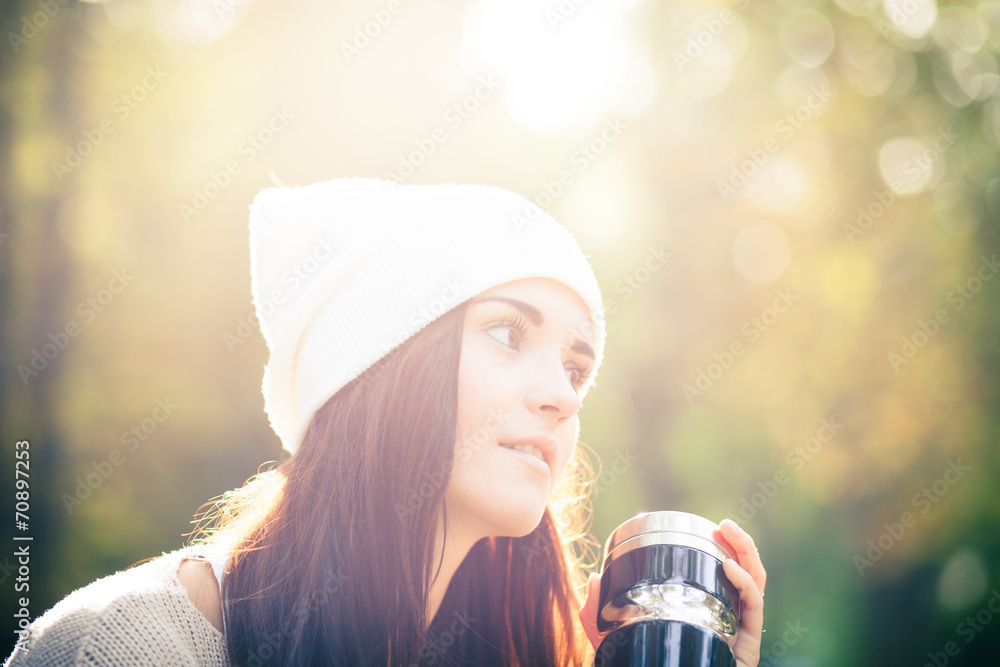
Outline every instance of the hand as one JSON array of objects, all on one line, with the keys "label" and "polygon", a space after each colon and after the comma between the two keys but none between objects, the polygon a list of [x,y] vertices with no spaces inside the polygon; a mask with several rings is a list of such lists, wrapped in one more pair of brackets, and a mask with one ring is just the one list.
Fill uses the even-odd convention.
[{"label": "hand", "polygon": [[600,575],[592,572],[589,576],[586,598],[583,606],[579,611],[579,617],[583,625],[585,631],[596,652],[600,642],[597,626],[597,619],[599,595],[600,591]]},{"label": "hand", "polygon": [[[766,582],[766,573],[752,538],[732,520],[724,519],[720,524],[720,530],[714,531],[713,537],[731,546],[738,560],[728,559],[723,564],[724,572],[739,592],[741,603],[740,624],[734,654],[739,667],[756,667],[759,660],[763,622],[763,594]],[[586,599],[579,613],[579,617],[594,649],[598,648],[600,641],[597,629],[597,617],[600,586],[600,576],[593,572],[589,578]]]},{"label": "hand", "polygon": [[737,589],[741,600],[740,621],[734,652],[739,667],[756,667],[759,660],[763,627],[763,597],[766,580],[766,573],[753,539],[731,519],[724,519],[720,524],[720,530],[714,531],[713,536],[717,539],[721,538],[732,547],[738,560],[726,559],[723,565],[725,574]]}]

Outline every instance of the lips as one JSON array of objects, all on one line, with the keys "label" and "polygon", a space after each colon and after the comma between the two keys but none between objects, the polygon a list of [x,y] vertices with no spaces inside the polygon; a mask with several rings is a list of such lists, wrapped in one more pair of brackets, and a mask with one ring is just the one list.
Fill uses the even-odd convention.
[{"label": "lips", "polygon": [[554,464],[556,451],[556,443],[553,437],[545,435],[537,435],[499,442],[501,446],[524,454],[539,459],[546,464],[550,471],[554,468]]},{"label": "lips", "polygon": [[509,448],[514,450],[519,451],[530,454],[544,461],[544,456],[542,452],[538,448],[534,446],[529,444],[523,445],[517,445],[509,446]]}]

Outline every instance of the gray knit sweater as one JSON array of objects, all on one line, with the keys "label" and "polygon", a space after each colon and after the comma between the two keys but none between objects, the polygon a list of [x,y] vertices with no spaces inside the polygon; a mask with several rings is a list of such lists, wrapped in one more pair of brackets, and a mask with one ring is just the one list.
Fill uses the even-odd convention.
[{"label": "gray knit sweater", "polygon": [[183,666],[230,667],[224,637],[192,603],[176,574],[183,556],[201,553],[196,545],[167,553],[134,567],[105,577],[72,592],[30,624],[28,638],[14,650],[3,667],[136,667]]}]

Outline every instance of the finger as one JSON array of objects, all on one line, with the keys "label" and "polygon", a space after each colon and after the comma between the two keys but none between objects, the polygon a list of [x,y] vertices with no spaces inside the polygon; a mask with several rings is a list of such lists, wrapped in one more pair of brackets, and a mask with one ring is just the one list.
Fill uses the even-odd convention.
[{"label": "finger", "polygon": [[583,606],[579,612],[579,617],[587,636],[596,651],[600,642],[597,626],[597,617],[599,601],[600,583],[600,577],[595,573],[591,573],[588,580],[587,595]]},{"label": "finger", "polygon": [[737,557],[737,562],[745,571],[749,573],[755,582],[760,593],[764,593],[766,582],[766,573],[756,546],[751,536],[742,529],[733,520],[726,518],[720,524],[721,535],[727,543],[731,545]]},{"label": "finger", "polygon": [[763,628],[763,596],[752,576],[733,559],[727,558],[723,566],[726,575],[737,589],[740,596],[740,622],[736,643],[734,647],[734,655],[741,664],[752,665],[757,665],[759,658]]}]

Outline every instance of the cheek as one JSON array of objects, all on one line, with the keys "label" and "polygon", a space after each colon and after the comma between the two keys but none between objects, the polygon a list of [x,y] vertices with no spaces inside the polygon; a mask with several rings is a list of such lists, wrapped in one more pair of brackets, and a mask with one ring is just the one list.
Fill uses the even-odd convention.
[{"label": "cheek", "polygon": [[457,416],[457,436],[460,441],[473,437],[477,431],[481,431],[487,416],[491,398],[482,386],[475,386],[469,382],[464,382],[460,376],[458,391]]},{"label": "cheek", "polygon": [[492,423],[491,415],[509,407],[511,400],[509,393],[513,382],[510,374],[489,359],[488,354],[476,343],[469,343],[463,346],[458,375],[458,412],[460,433],[468,434],[488,422]]},{"label": "cheek", "polygon": [[478,370],[475,366],[475,356],[470,354],[466,345],[462,350],[458,375],[457,398],[458,434],[459,438],[466,437],[468,429],[475,429],[475,417],[481,410],[480,404],[482,400],[479,389],[475,386],[475,379],[478,374]]},{"label": "cheek", "polygon": [[558,438],[560,448],[559,453],[557,479],[563,475],[565,468],[575,449],[579,434],[579,419],[575,414],[572,418],[560,426]]},{"label": "cheek", "polygon": [[501,402],[489,386],[477,381],[473,382],[471,378],[481,378],[473,368],[466,368],[467,374],[460,373],[459,378],[457,416],[457,427],[455,448],[456,466],[474,459],[500,437],[500,432],[504,425],[495,415],[505,414],[503,409],[498,409]]}]

